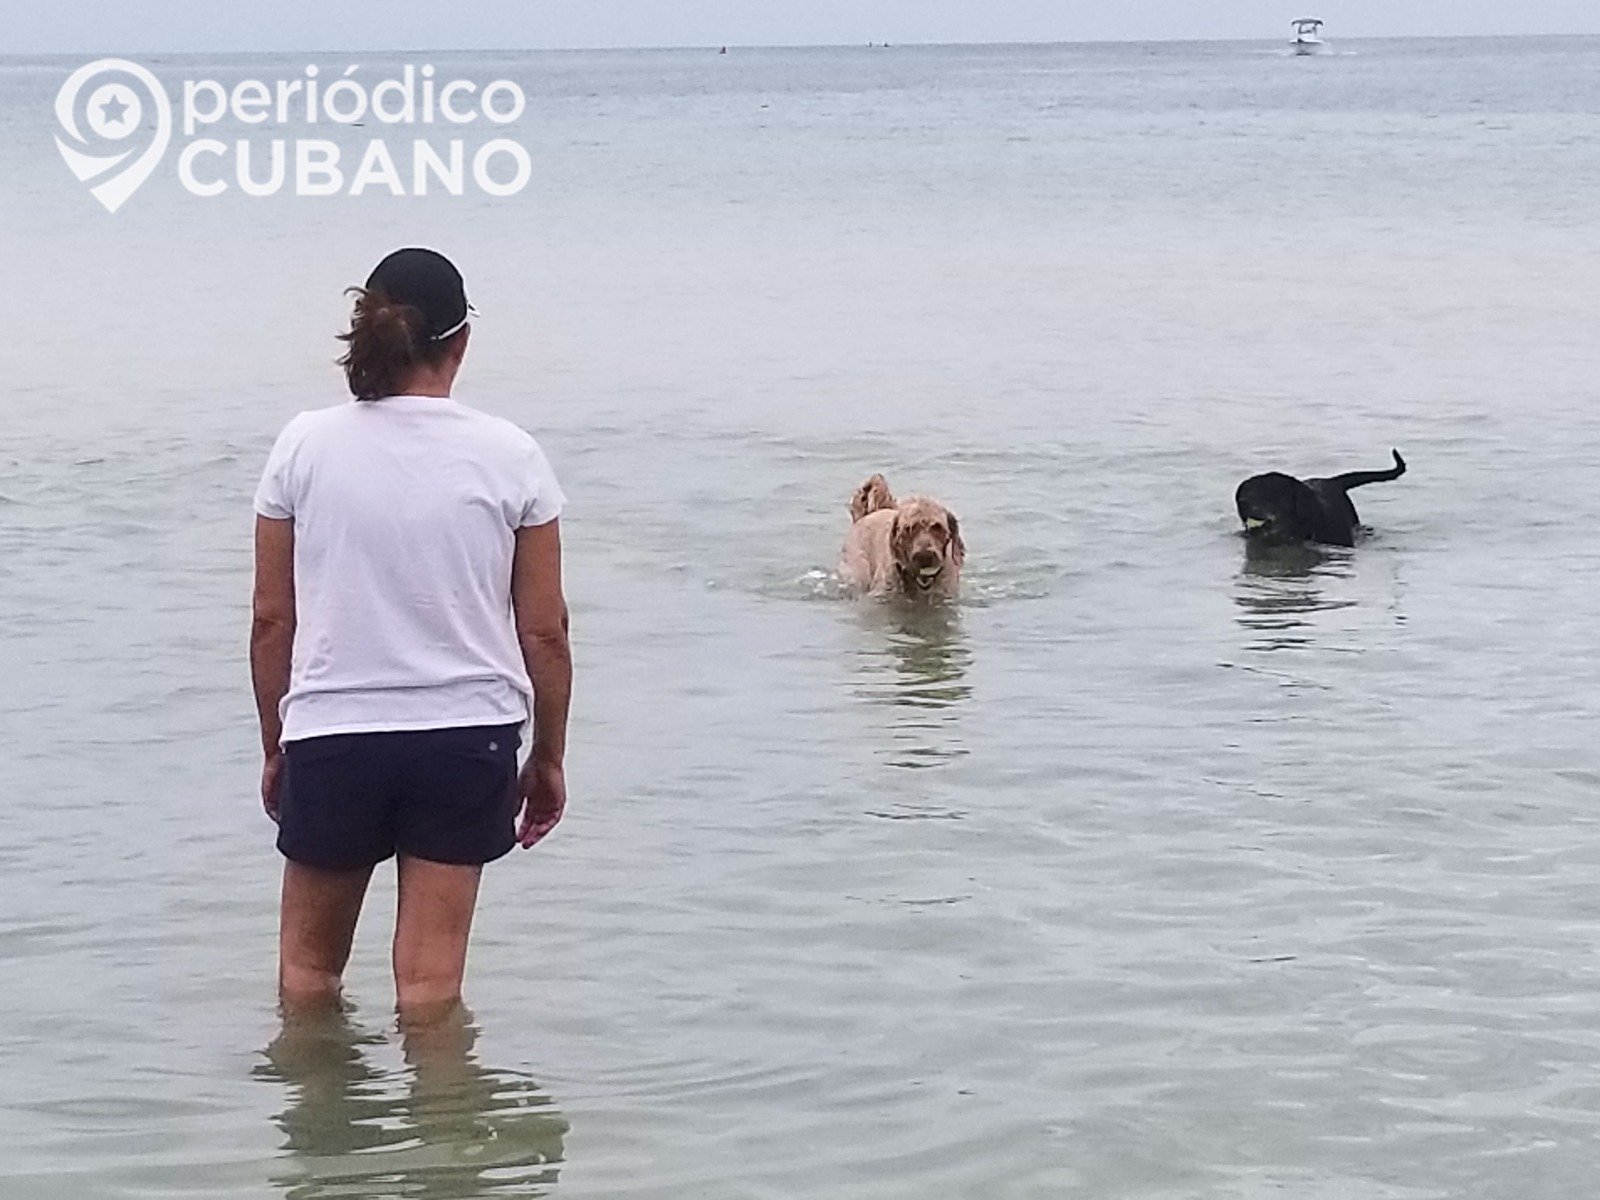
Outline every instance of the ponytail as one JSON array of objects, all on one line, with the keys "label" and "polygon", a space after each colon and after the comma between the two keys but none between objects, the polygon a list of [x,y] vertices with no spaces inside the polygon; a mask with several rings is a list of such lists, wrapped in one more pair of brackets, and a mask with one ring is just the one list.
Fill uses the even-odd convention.
[{"label": "ponytail", "polygon": [[349,288],[347,293],[355,296],[350,329],[337,337],[348,346],[337,362],[345,371],[351,393],[357,400],[371,401],[402,393],[413,368],[421,364],[441,361],[452,338],[431,342],[424,333],[424,317],[418,308],[395,301],[378,289]]}]

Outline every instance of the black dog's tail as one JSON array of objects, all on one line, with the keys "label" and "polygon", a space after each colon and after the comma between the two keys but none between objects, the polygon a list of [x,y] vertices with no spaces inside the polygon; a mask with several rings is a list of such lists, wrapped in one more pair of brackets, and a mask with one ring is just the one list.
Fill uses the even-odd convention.
[{"label": "black dog's tail", "polygon": [[1393,481],[1406,473],[1407,465],[1398,450],[1392,450],[1395,465],[1391,469],[1379,471],[1360,471],[1343,474],[1332,478],[1329,482],[1345,490],[1372,483]]}]

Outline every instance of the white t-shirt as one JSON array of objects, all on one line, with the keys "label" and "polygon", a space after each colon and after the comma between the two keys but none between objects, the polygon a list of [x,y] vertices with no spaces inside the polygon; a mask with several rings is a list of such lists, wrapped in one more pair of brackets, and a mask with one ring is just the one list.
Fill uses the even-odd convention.
[{"label": "white t-shirt", "polygon": [[518,723],[529,715],[532,690],[516,638],[510,604],[514,530],[555,520],[566,500],[536,440],[511,423],[442,397],[396,396],[304,412],[286,425],[269,457],[254,503],[263,517],[293,520],[296,614],[290,689],[281,706],[284,742],[328,734]]}]

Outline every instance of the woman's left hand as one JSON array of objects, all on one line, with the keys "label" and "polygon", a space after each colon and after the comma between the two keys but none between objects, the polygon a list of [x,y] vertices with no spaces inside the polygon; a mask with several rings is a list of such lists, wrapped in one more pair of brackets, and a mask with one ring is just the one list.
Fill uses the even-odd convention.
[{"label": "woman's left hand", "polygon": [[281,750],[274,750],[265,756],[261,780],[261,795],[264,811],[275,822],[279,821],[279,803],[277,791],[284,762],[284,756]]}]

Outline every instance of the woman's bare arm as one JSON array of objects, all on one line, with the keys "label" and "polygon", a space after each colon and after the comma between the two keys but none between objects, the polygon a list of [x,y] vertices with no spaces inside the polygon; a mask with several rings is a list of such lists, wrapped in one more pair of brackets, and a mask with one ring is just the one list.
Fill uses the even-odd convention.
[{"label": "woman's bare arm", "polygon": [[276,814],[275,783],[280,764],[281,703],[289,688],[293,642],[296,624],[293,559],[293,521],[257,517],[255,529],[255,574],[250,650],[250,660],[264,756],[262,788],[264,805],[271,816]]},{"label": "woman's bare arm", "polygon": [[534,747],[523,774],[524,811],[518,838],[528,848],[548,833],[560,819],[565,807],[564,759],[572,677],[567,608],[562,585],[559,520],[516,530],[512,580],[512,599],[516,633],[534,693]]}]

